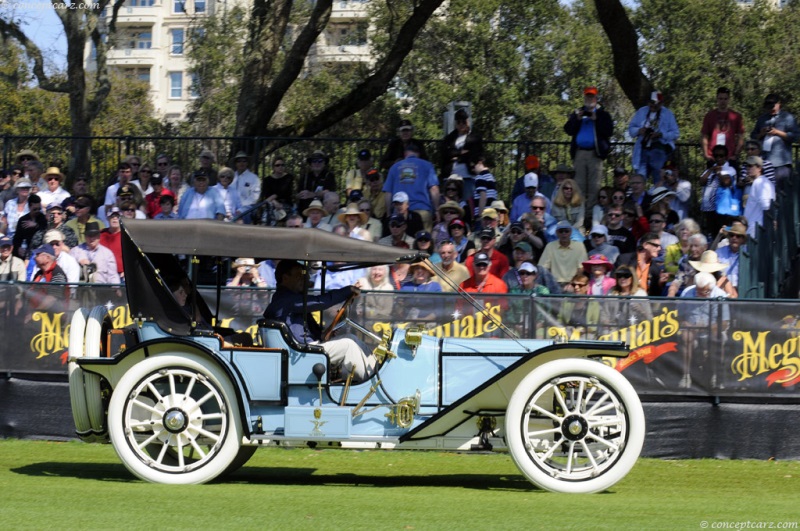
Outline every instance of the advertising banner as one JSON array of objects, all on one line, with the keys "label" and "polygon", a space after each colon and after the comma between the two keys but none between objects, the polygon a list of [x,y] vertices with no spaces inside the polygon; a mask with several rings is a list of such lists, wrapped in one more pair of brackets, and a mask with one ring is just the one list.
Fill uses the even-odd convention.
[{"label": "advertising banner", "polygon": [[[765,397],[800,400],[800,312],[795,301],[775,301],[554,296],[480,295],[471,301],[451,294],[388,292],[364,292],[352,306],[349,318],[377,335],[394,326],[422,325],[435,337],[510,337],[568,340],[605,340],[626,342],[631,352],[627,358],[603,360],[624,374],[642,395],[669,395]],[[11,372],[66,372],[71,314],[79,307],[106,306],[116,329],[135,324],[122,289],[101,285],[73,286],[44,309],[41,288],[32,284],[0,284],[0,326],[2,342],[0,349],[0,370]],[[268,289],[223,288],[219,311],[220,325],[257,336],[257,323],[272,294]],[[215,312],[216,289],[199,289],[211,309]]]}]

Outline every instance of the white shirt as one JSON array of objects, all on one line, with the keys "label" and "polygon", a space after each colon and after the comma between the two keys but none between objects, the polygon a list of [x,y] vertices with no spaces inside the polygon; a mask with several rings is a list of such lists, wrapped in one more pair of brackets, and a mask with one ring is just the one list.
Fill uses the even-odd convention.
[{"label": "white shirt", "polygon": [[70,196],[69,192],[68,192],[59,186],[56,190],[52,192],[46,189],[43,191],[39,191],[37,195],[41,198],[41,203],[45,211],[48,206],[54,203],[61,205],[65,199],[69,198]]},{"label": "white shirt", "polygon": [[234,215],[242,210],[242,205],[240,197],[235,188],[231,185],[227,188],[224,187],[219,183],[214,186],[222,199],[225,206],[226,215],[226,219],[231,219]]},{"label": "white shirt", "polygon": [[60,252],[56,260],[57,265],[63,270],[67,278],[67,282],[76,283],[80,281],[80,266],[75,258],[66,252]]},{"label": "white shirt", "polygon": [[771,204],[775,199],[775,184],[761,174],[753,181],[744,211],[744,215],[748,221],[747,235],[754,238],[756,234],[756,224],[763,225],[763,212],[769,208]]},{"label": "white shirt", "polygon": [[257,203],[261,192],[261,185],[259,177],[249,170],[245,170],[243,173],[234,175],[234,179],[229,187],[238,191],[241,204],[245,208],[253,205]]}]

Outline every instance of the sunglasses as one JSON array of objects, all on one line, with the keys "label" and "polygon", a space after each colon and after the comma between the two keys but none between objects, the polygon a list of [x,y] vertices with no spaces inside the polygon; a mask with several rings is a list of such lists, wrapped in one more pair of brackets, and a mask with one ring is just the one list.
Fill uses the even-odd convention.
[{"label": "sunglasses", "polygon": [[136,212],[136,209],[134,208],[130,208],[126,209],[122,209],[123,212]]},{"label": "sunglasses", "polygon": [[360,212],[370,212],[371,210],[371,208],[362,208],[358,210],[360,210]]},{"label": "sunglasses", "polygon": [[653,224],[656,223],[664,223],[664,220],[662,219],[653,219],[649,220],[649,223]]},{"label": "sunglasses", "polygon": [[157,162],[157,166],[166,166],[169,164],[166,162]]},{"label": "sunglasses", "polygon": [[459,225],[453,225],[448,228],[451,230],[464,230],[464,227],[463,227]]},{"label": "sunglasses", "polygon": [[60,180],[59,177],[55,176],[52,176],[47,178],[48,181],[56,181]]},{"label": "sunglasses", "polygon": [[509,232],[513,235],[520,235],[524,232],[518,229],[515,229]]},{"label": "sunglasses", "polygon": [[29,161],[33,161],[36,160],[32,157],[26,156],[24,156],[19,158],[20,161],[25,162]]},{"label": "sunglasses", "polygon": [[584,287],[588,285],[589,284],[585,283],[572,282],[570,285],[574,288],[579,288]]},{"label": "sunglasses", "polygon": [[618,201],[624,200],[626,196],[616,195],[614,197],[613,195],[613,200]]},{"label": "sunglasses", "polygon": [[274,166],[272,167],[283,167],[286,165],[283,163],[277,163],[272,165]]},{"label": "sunglasses", "polygon": [[325,162],[324,159],[314,159],[309,162],[313,163],[323,163]]},{"label": "sunglasses", "polygon": [[533,206],[531,208],[532,211],[544,211],[545,209],[545,207]]},{"label": "sunglasses", "polygon": [[479,238],[481,239],[479,240],[484,241],[489,241],[494,239],[493,237],[487,236],[483,236]]},{"label": "sunglasses", "polygon": [[397,228],[405,226],[405,223],[390,223],[390,227],[395,228]]},{"label": "sunglasses", "polygon": [[650,245],[656,248],[660,248],[662,247],[660,243],[648,242],[644,242],[648,245]]},{"label": "sunglasses", "polygon": [[622,216],[622,214],[620,213],[608,213],[608,217],[613,218],[617,218]]},{"label": "sunglasses", "polygon": [[477,263],[475,264],[474,264],[476,268],[486,268],[490,265],[486,263]]},{"label": "sunglasses", "polygon": [[632,278],[632,274],[630,272],[625,271],[621,272],[620,272],[615,275],[615,278],[622,279],[628,279]]},{"label": "sunglasses", "polygon": [[456,192],[459,190],[456,188],[446,188],[446,191],[452,191]]},{"label": "sunglasses", "polygon": [[518,274],[521,276],[531,276],[536,274],[532,272],[522,271],[518,271]]},{"label": "sunglasses", "polygon": [[623,214],[627,217],[635,217],[636,215],[635,213],[631,212],[626,212]]},{"label": "sunglasses", "polygon": [[138,172],[141,174],[141,173],[145,173],[152,174],[152,170],[146,169],[142,169]]},{"label": "sunglasses", "polygon": [[574,189],[571,187],[562,187],[563,190],[567,191],[571,191]]}]

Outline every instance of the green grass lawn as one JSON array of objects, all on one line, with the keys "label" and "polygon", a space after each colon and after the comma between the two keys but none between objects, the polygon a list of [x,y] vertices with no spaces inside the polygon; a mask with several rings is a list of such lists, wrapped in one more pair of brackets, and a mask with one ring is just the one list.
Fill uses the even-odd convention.
[{"label": "green grass lawn", "polygon": [[261,448],[244,468],[223,481],[199,486],[169,486],[144,483],[127,472],[110,445],[9,440],[0,440],[0,529],[340,529],[454,530],[519,529],[702,529],[705,521],[711,530],[713,522],[799,522],[800,462],[700,460],[672,461],[641,459],[625,479],[608,492],[589,495],[561,495],[537,490],[519,475],[508,454],[466,454],[431,452],[287,449]]}]

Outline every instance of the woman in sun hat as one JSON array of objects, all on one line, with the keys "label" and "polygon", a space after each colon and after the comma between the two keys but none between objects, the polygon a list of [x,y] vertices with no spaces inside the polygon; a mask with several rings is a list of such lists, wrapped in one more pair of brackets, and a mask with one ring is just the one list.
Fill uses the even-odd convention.
[{"label": "woman in sun hat", "polygon": [[616,284],[615,280],[607,274],[613,270],[613,265],[606,256],[600,254],[596,254],[589,257],[590,258],[582,263],[583,268],[589,277],[590,281],[589,288],[589,294],[594,295],[608,295],[611,290]]}]

